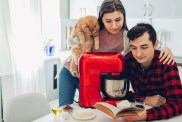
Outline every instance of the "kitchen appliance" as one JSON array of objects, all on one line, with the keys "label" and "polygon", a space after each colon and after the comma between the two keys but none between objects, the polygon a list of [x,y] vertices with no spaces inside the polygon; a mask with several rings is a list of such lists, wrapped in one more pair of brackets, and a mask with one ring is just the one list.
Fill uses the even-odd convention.
[{"label": "kitchen appliance", "polygon": [[85,53],[80,57],[79,64],[80,81],[79,90],[79,105],[83,107],[93,107],[93,105],[97,102],[102,102],[104,101],[110,103],[114,105],[116,104],[116,101],[121,100],[125,97],[125,95],[129,88],[129,81],[127,80],[127,76],[124,71],[125,69],[125,63],[124,58],[121,54],[117,53]]}]

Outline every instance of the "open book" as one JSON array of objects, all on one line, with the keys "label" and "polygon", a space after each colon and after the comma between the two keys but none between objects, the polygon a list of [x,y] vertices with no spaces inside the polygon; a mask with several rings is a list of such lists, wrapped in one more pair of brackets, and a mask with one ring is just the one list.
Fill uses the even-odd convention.
[{"label": "open book", "polygon": [[144,110],[144,108],[132,107],[119,108],[105,102],[97,102],[94,106],[95,108],[100,110],[114,118],[116,118],[126,116],[136,116],[142,114],[142,113]]}]

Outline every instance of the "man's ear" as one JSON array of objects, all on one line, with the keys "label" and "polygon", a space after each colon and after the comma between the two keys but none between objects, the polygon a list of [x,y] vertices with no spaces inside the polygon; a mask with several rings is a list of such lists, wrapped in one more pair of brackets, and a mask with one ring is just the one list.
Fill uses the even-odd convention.
[{"label": "man's ear", "polygon": [[159,41],[157,39],[154,45],[154,48],[157,49]]}]

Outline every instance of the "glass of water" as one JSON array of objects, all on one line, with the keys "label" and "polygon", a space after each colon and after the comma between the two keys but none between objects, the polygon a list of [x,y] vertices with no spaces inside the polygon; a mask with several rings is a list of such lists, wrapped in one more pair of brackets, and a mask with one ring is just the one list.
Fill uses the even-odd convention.
[{"label": "glass of water", "polygon": [[145,102],[143,98],[135,98],[134,101],[134,106],[140,108],[144,109],[145,107],[144,108]]}]

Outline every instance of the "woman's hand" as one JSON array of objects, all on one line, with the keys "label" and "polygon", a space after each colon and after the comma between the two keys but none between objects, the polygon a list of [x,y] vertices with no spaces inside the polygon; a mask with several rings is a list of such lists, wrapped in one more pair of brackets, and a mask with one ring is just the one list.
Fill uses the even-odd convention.
[{"label": "woman's hand", "polygon": [[166,64],[167,62],[168,66],[171,62],[172,64],[173,65],[175,61],[174,60],[174,56],[173,58],[172,52],[169,48],[165,47],[165,48],[161,50],[161,52],[159,56],[160,61],[163,61],[163,64]]},{"label": "woman's hand", "polygon": [[145,99],[145,103],[150,106],[156,107],[160,107],[158,106],[162,105],[166,103],[166,99],[163,97],[159,95],[154,95],[152,96],[147,96]]}]

